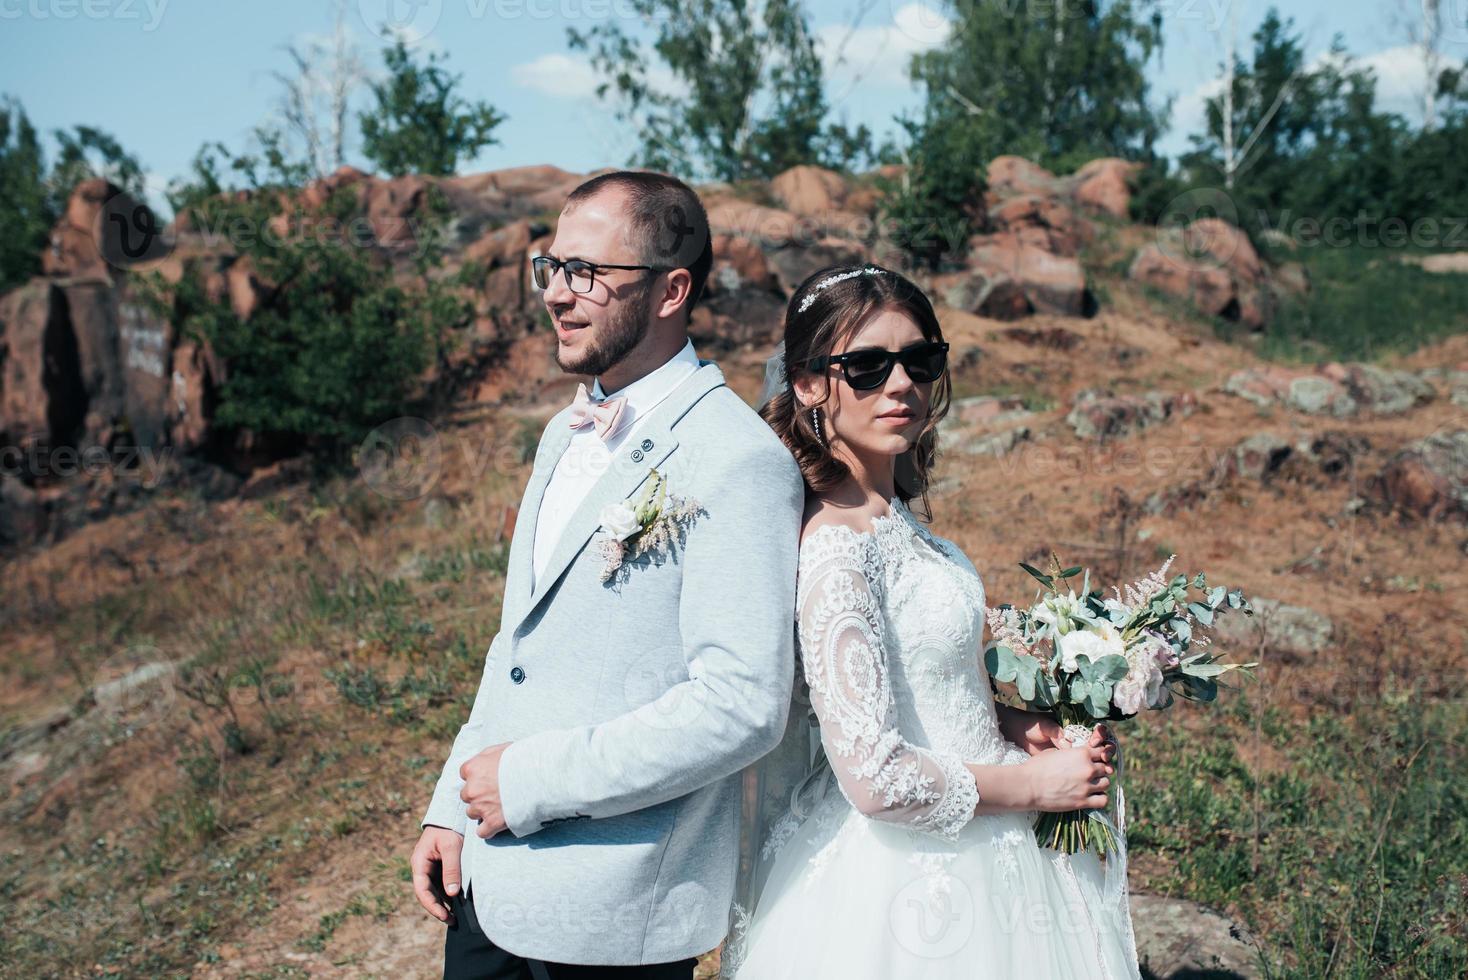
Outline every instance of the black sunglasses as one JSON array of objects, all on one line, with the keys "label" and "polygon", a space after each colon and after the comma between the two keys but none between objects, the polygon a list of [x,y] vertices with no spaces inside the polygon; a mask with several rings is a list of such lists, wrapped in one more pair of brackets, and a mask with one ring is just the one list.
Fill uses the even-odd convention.
[{"label": "black sunglasses", "polygon": [[563,262],[550,256],[540,255],[530,259],[534,283],[541,289],[547,289],[556,270],[562,271],[568,287],[574,293],[587,293],[592,289],[598,270],[649,270],[658,272],[671,271],[666,268],[644,265],[626,265],[593,263],[578,259],[573,259]]},{"label": "black sunglasses", "polygon": [[930,383],[937,380],[944,372],[949,344],[945,342],[924,342],[894,352],[876,348],[855,350],[839,355],[821,356],[809,360],[809,369],[819,372],[834,364],[841,365],[846,382],[855,390],[871,390],[882,386],[888,379],[895,365],[900,362],[911,380],[916,383]]}]

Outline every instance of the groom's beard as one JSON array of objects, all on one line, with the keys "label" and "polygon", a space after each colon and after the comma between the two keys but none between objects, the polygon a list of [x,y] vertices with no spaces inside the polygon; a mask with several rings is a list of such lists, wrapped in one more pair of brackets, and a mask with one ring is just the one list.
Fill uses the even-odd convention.
[{"label": "groom's beard", "polygon": [[558,345],[556,355],[558,366],[567,373],[598,376],[612,368],[630,353],[645,337],[649,328],[649,315],[653,300],[653,291],[649,284],[643,287],[640,296],[620,304],[610,319],[590,341],[583,352],[569,355]]}]

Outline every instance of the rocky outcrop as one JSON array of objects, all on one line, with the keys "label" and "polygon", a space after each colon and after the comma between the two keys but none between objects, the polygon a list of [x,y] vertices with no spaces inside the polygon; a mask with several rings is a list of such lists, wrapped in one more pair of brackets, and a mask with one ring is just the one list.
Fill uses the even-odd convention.
[{"label": "rocky outcrop", "polygon": [[1307,414],[1346,418],[1360,414],[1381,415],[1399,414],[1435,399],[1435,387],[1413,372],[1386,369],[1373,364],[1332,362],[1312,370],[1300,370],[1271,365],[1237,372],[1226,380],[1223,390],[1265,407],[1280,405]]},{"label": "rocky outcrop", "polygon": [[1116,395],[1108,389],[1084,389],[1077,394],[1066,420],[1078,437],[1085,439],[1107,439],[1128,435],[1175,417],[1190,415],[1197,407],[1196,397],[1190,392],[1171,393],[1152,391],[1134,395]]},{"label": "rocky outcrop", "polygon": [[1252,328],[1262,328],[1272,313],[1273,301],[1268,290],[1264,267],[1248,236],[1234,226],[1215,218],[1204,218],[1181,229],[1158,228],[1155,241],[1140,249],[1129,270],[1129,277],[1185,301],[1205,315],[1238,321]]},{"label": "rocky outcrop", "polygon": [[1301,661],[1322,652],[1335,638],[1335,624],[1328,617],[1312,609],[1283,603],[1274,599],[1250,597],[1249,601],[1256,614],[1249,617],[1225,616],[1217,621],[1214,643],[1221,649],[1231,648],[1237,651],[1233,658],[1241,661],[1253,659],[1255,652],[1261,649],[1265,657],[1277,656],[1289,661]]},{"label": "rocky outcrop", "polygon": [[1139,960],[1145,976],[1163,980],[1251,980],[1266,975],[1260,966],[1258,948],[1249,932],[1223,915],[1198,904],[1184,900],[1143,894],[1132,894],[1128,900]]},{"label": "rocky outcrop", "polygon": [[1379,502],[1409,516],[1432,519],[1447,516],[1468,516],[1468,430],[1458,428],[1439,431],[1413,443],[1392,457],[1368,484],[1368,494]]}]

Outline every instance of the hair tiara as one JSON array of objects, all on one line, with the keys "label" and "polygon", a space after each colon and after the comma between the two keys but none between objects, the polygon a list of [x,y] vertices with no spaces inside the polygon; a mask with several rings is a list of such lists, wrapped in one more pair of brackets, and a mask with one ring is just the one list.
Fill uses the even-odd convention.
[{"label": "hair tiara", "polygon": [[819,292],[836,283],[863,275],[869,275],[880,274],[886,270],[871,266],[867,266],[862,268],[839,274],[834,275],[820,281],[812,287],[802,300],[797,309],[797,313],[804,313],[813,302]]}]

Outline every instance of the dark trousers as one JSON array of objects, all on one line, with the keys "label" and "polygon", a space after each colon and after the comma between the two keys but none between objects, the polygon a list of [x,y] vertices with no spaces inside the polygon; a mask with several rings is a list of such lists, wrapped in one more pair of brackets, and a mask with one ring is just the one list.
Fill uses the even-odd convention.
[{"label": "dark trousers", "polygon": [[586,966],[525,959],[500,948],[485,935],[475,913],[472,894],[461,893],[449,899],[455,922],[447,928],[444,955],[444,980],[635,980],[690,980],[697,960],[692,958],[670,963],[630,966]]}]

